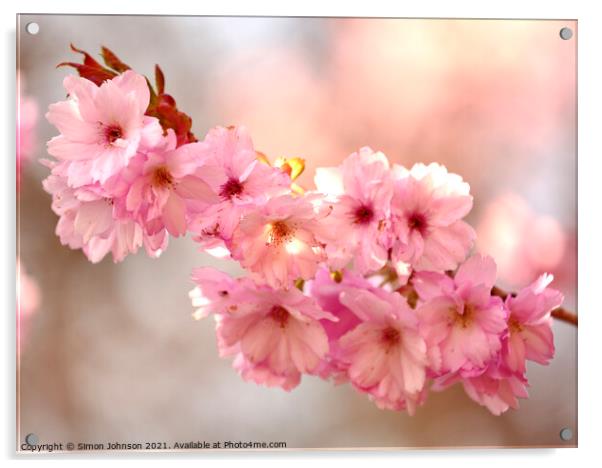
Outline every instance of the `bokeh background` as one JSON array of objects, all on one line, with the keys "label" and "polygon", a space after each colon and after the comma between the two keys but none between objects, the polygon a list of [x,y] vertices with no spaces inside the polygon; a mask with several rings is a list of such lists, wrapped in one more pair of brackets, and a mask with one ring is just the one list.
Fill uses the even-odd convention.
[{"label": "bokeh background", "polygon": [[[442,163],[469,182],[476,202],[468,220],[478,230],[478,249],[497,258],[501,286],[516,290],[546,270],[553,273],[570,309],[576,312],[576,129],[576,21],[539,20],[473,20],[76,16],[23,15],[17,27],[21,100],[37,110],[37,125],[27,133],[18,214],[19,257],[28,275],[35,283],[35,304],[23,319],[21,334],[18,437],[34,432],[42,442],[124,442],[209,440],[287,441],[288,448],[512,446],[575,445],[577,438],[577,328],[555,322],[557,356],[549,366],[529,365],[530,399],[521,402],[521,409],[496,417],[467,398],[459,385],[443,393],[434,393],[415,416],[380,410],[349,386],[336,386],[309,376],[291,393],[243,382],[217,353],[212,320],[194,321],[187,293],[193,287],[188,276],[194,266],[209,265],[234,273],[241,272],[233,262],[216,260],[198,251],[190,238],[175,240],[157,261],[140,253],[114,265],[109,257],[93,266],[81,252],[62,247],[53,230],[57,219],[40,184],[48,171],[35,160],[46,157],[45,142],[57,132],[43,117],[48,104],[66,98],[61,79],[72,70],[54,67],[60,62],[80,59],[68,50],[71,43],[94,54],[105,44],[138,72],[151,76],[155,62],[165,70],[168,91],[193,119],[193,129],[199,139],[214,125],[246,125],[258,149],[271,157],[302,156],[308,163],[300,182],[310,187],[316,166],[335,165],[364,144],[385,152],[391,161],[409,166],[418,161]],[[558,432],[567,426],[573,430],[574,440],[561,442]],[[34,21],[41,27],[37,36],[25,33],[25,24]],[[559,37],[561,27],[570,27],[575,35],[566,42]]]}]

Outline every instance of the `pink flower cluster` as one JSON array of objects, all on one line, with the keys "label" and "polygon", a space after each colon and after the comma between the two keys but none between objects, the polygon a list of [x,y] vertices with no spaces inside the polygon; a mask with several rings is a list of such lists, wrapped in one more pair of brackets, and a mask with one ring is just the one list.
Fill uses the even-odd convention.
[{"label": "pink flower cluster", "polygon": [[67,100],[51,105],[47,117],[61,132],[48,143],[48,152],[57,159],[47,163],[52,172],[43,184],[53,197],[53,209],[60,217],[56,231],[63,244],[82,249],[93,263],[111,252],[116,262],[143,246],[155,258],[165,249],[169,238],[191,233],[203,250],[236,260],[250,275],[238,279],[208,267],[195,270],[192,278],[197,287],[190,293],[197,317],[214,316],[220,355],[233,357],[233,367],[246,380],[290,390],[299,384],[303,373],[350,384],[373,400],[378,407],[413,412],[425,401],[429,389],[440,390],[461,381],[469,397],[498,415],[517,404],[517,398],[526,396],[526,360],[547,364],[554,354],[550,312],[562,303],[562,294],[547,287],[552,279],[548,274],[505,301],[495,294],[496,266],[492,258],[470,254],[476,235],[464,219],[473,206],[468,184],[441,165],[392,166],[385,155],[365,147],[347,157],[339,167],[317,169],[314,191],[303,191],[293,182],[292,171],[266,164],[243,127],[213,128],[203,141],[178,145],[173,130],[163,128],[159,119],[146,115],[150,97],[146,79],[130,70],[98,85],[83,78],[66,77]]},{"label": "pink flower cluster", "polygon": [[60,217],[56,231],[62,243],[76,249],[81,248],[91,262],[98,262],[110,251],[115,261],[120,261],[143,245],[150,256],[157,257],[166,248],[169,236],[177,237],[196,230],[202,243],[208,246],[229,241],[241,215],[272,193],[277,193],[290,185],[290,178],[281,170],[259,163],[249,138],[244,129],[230,129],[218,128],[211,131],[203,142],[188,143],[178,146],[176,136],[171,129],[164,130],[157,118],[145,115],[150,101],[149,87],[144,77],[129,70],[98,86],[85,78],[69,76],[63,81],[69,99],[50,105],[46,118],[60,130],[60,135],[48,141],[48,152],[57,159],[45,162],[51,169],[51,174],[44,182],[44,187],[53,197],[52,208]]}]

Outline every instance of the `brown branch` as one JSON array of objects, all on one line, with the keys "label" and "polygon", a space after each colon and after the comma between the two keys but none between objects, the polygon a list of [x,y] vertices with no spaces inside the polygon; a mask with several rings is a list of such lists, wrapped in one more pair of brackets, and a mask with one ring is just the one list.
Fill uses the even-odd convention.
[{"label": "brown branch", "polygon": [[551,315],[555,318],[577,326],[578,326],[578,315],[571,312],[561,307],[556,309],[552,310]]},{"label": "brown branch", "polygon": [[[569,323],[573,325],[578,326],[578,315],[563,308],[559,307],[551,311],[551,316],[559,320]],[[497,296],[505,300],[509,293],[501,289],[496,286],[494,286],[491,291],[492,295]],[[513,297],[517,294],[511,293]]]}]

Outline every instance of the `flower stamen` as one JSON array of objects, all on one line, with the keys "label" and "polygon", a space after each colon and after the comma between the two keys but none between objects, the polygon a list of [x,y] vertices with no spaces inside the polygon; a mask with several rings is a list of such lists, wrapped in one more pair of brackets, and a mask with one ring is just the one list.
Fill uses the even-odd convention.
[{"label": "flower stamen", "polygon": [[356,209],[353,214],[354,222],[356,224],[368,224],[373,220],[374,216],[374,212],[371,207],[366,205],[362,205]]},{"label": "flower stamen", "polygon": [[521,324],[516,318],[512,317],[508,320],[508,328],[511,334],[512,333],[517,333],[521,332],[523,328]]},{"label": "flower stamen", "polygon": [[123,130],[119,125],[113,124],[114,125],[104,126],[104,136],[105,142],[109,145],[113,144],[117,140],[123,138]]},{"label": "flower stamen", "polygon": [[154,171],[152,175],[152,185],[161,188],[165,188],[172,187],[174,183],[173,177],[168,168],[164,166],[158,166]]},{"label": "flower stamen", "polygon": [[270,310],[269,316],[283,329],[286,327],[289,320],[290,314],[284,307],[280,306],[275,306]]},{"label": "flower stamen", "polygon": [[230,178],[229,180],[220,187],[220,196],[225,199],[229,200],[234,197],[240,195],[243,191],[244,188],[242,184],[239,180],[234,178]]},{"label": "flower stamen", "polygon": [[382,332],[381,338],[384,345],[387,353],[394,347],[400,343],[401,337],[400,333],[396,328],[390,327],[385,328]]},{"label": "flower stamen", "polygon": [[295,229],[282,220],[278,220],[273,222],[268,225],[268,231],[266,245],[280,246],[281,244],[290,242],[294,237]]},{"label": "flower stamen", "polygon": [[411,231],[415,230],[422,233],[426,230],[427,224],[426,219],[424,215],[420,213],[413,213],[408,219],[408,227]]},{"label": "flower stamen", "polygon": [[476,309],[472,304],[464,304],[463,309],[461,314],[454,307],[452,309],[454,316],[454,323],[459,326],[463,328],[467,328],[473,323]]}]

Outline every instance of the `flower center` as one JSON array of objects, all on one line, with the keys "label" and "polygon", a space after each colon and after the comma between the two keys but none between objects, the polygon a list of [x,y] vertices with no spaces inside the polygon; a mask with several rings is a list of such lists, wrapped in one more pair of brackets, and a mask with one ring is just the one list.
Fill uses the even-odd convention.
[{"label": "flower center", "polygon": [[163,166],[158,166],[154,171],[152,175],[152,186],[163,188],[170,187],[173,185],[174,181],[173,177],[167,167]]},{"label": "flower center", "polygon": [[272,318],[280,327],[284,329],[288,322],[290,315],[288,311],[284,307],[280,306],[274,306],[271,310],[269,314],[270,318]]},{"label": "flower center", "polygon": [[413,213],[408,219],[408,226],[410,230],[416,230],[421,233],[423,233],[427,226],[427,224],[425,216],[419,213]]},{"label": "flower center", "polygon": [[511,316],[509,320],[508,321],[508,328],[511,334],[512,333],[517,333],[521,332],[523,328],[520,322],[515,318]]},{"label": "flower center", "polygon": [[385,347],[387,353],[394,347],[400,343],[401,337],[400,332],[396,329],[390,326],[382,330],[381,338],[382,342]]},{"label": "flower center", "polygon": [[240,195],[243,191],[243,186],[238,179],[230,178],[227,182],[222,185],[220,189],[220,196],[228,200],[235,196]]},{"label": "flower center", "polygon": [[271,245],[278,246],[285,242],[292,240],[295,229],[282,220],[278,220],[273,222],[268,225],[269,230],[266,244]]},{"label": "flower center", "polygon": [[371,222],[374,217],[374,213],[371,207],[365,205],[361,205],[355,210],[353,214],[354,222],[357,224],[366,224]]},{"label": "flower center", "polygon": [[474,320],[476,308],[471,304],[464,304],[462,315],[454,308],[452,308],[454,316],[454,323],[462,328],[466,328],[472,324]]},{"label": "flower center", "polygon": [[220,227],[219,222],[217,222],[212,226],[207,228],[203,228],[201,232],[203,236],[212,237],[220,237],[221,233],[220,232]]},{"label": "flower center", "polygon": [[104,135],[107,143],[111,144],[113,143],[118,139],[122,138],[123,136],[123,132],[120,126],[118,125],[113,124],[106,127],[105,127],[104,131]]}]

